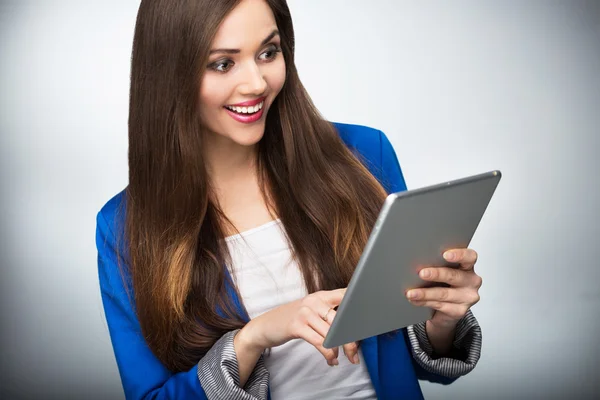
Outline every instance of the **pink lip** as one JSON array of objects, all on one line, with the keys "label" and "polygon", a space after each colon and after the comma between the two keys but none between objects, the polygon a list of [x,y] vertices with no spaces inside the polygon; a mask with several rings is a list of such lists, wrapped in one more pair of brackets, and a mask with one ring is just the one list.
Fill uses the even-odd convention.
[{"label": "pink lip", "polygon": [[258,121],[262,116],[264,112],[265,108],[264,105],[263,108],[254,114],[250,115],[244,115],[236,113],[230,110],[225,107],[226,112],[234,119],[239,122],[244,123],[252,123]]},{"label": "pink lip", "polygon": [[227,106],[234,107],[245,107],[254,106],[258,104],[259,104],[267,98],[265,97],[261,97],[261,98],[236,104],[229,105]]}]

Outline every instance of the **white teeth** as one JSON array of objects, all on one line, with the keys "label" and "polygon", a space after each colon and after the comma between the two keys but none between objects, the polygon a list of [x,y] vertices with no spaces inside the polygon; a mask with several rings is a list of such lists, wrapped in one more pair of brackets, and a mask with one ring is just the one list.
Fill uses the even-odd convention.
[{"label": "white teeth", "polygon": [[255,113],[262,109],[264,105],[264,101],[255,106],[249,107],[239,107],[225,106],[230,110],[239,113],[245,114],[249,114]]}]

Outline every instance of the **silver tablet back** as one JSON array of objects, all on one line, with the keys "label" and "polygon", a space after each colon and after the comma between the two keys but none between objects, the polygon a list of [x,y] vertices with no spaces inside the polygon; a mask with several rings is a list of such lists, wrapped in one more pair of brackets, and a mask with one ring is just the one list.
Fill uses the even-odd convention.
[{"label": "silver tablet back", "polygon": [[414,306],[404,297],[407,289],[426,286],[418,276],[418,271],[424,266],[452,266],[442,258],[443,252],[451,248],[464,248],[468,246],[483,215],[501,177],[500,171],[492,171],[487,173],[423,188],[389,195],[385,202],[351,280],[324,343],[325,348],[330,348],[384,333],[430,319],[432,309]]}]

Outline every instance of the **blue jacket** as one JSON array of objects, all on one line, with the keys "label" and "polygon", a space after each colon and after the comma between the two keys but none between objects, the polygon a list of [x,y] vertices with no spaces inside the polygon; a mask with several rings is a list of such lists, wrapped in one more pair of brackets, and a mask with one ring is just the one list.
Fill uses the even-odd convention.
[{"label": "blue jacket", "polygon": [[[152,353],[142,336],[138,319],[126,292],[117,262],[115,249],[117,245],[115,233],[124,227],[124,215],[120,211],[124,195],[124,190],[110,200],[98,214],[96,237],[100,286],[105,314],[116,359],[126,396],[132,399],[206,399],[206,395],[200,384],[196,369],[173,374]],[[362,340],[361,347],[368,371],[379,399],[423,399],[418,378],[444,384],[452,383],[453,379],[427,372],[413,360],[406,329],[395,335],[382,335]],[[345,143],[363,162],[389,193],[407,190],[401,169],[392,145],[382,132],[363,126],[335,123],[336,128]],[[234,298],[238,305],[240,299]]]}]

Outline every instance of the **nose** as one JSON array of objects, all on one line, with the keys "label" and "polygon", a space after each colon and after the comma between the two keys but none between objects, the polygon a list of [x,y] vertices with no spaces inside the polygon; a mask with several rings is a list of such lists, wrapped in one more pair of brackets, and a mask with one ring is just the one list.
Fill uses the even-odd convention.
[{"label": "nose", "polygon": [[260,68],[256,63],[252,62],[247,67],[243,77],[242,82],[239,89],[240,89],[241,94],[246,95],[258,96],[263,94],[267,88],[267,83]]}]

